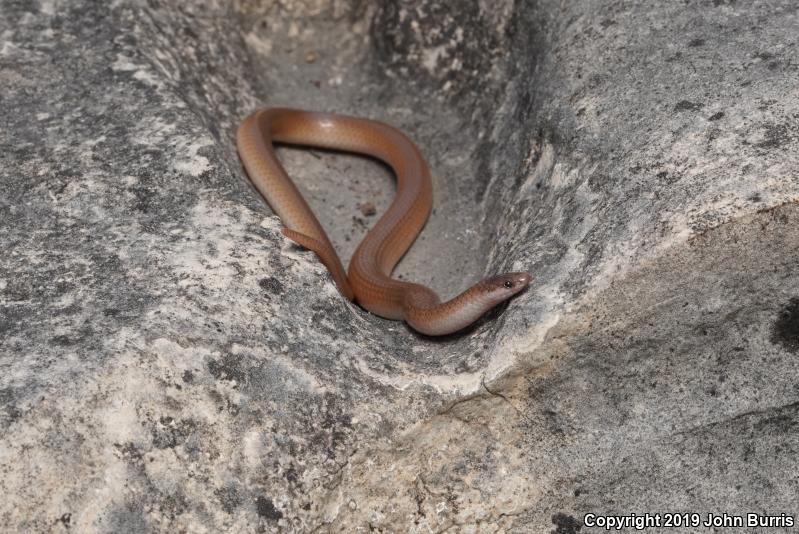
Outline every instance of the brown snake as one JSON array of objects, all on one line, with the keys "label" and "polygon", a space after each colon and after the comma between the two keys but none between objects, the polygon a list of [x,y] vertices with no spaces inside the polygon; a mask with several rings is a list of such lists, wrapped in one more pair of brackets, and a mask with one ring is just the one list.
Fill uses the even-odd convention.
[{"label": "brown snake", "polygon": [[[283,233],[298,244],[316,253],[331,274],[341,293],[375,315],[394,320],[404,320],[415,330],[428,335],[443,335],[458,331],[472,323],[493,307],[523,290],[533,278],[526,272],[512,272],[484,279],[451,300],[441,303],[434,291],[421,285],[390,278],[392,270],[416,238],[427,220],[432,204],[432,185],[428,168],[417,147],[400,131],[383,123],[340,115],[276,108],[265,108],[252,113],[241,124],[237,133],[237,149],[250,179],[285,225]],[[311,146],[368,155],[384,161],[394,170],[397,180],[397,192],[392,204],[357,247],[346,273],[326,233],[275,155],[272,143]]]}]

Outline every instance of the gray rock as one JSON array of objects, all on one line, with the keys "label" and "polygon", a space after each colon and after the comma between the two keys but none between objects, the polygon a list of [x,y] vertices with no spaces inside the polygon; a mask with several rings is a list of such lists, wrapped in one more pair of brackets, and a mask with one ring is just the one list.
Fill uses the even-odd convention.
[{"label": "gray rock", "polygon": [[[799,426],[799,180],[798,5],[790,0],[654,2],[430,2],[178,2],[126,0],[110,3],[1,0],[0,19],[0,316],[0,525],[9,532],[586,532],[584,514],[797,514]],[[404,129],[421,147],[434,173],[435,209],[428,226],[396,272],[449,296],[494,272],[527,268],[537,277],[530,289],[462,335],[431,340],[344,302],[314,256],[288,243],[241,169],[232,139],[239,120],[261,104],[327,110],[376,118]],[[279,150],[346,259],[372,223],[392,197],[392,175],[373,161],[316,151]],[[746,531],[789,532],[784,525]],[[669,532],[714,531],[681,527]]]}]

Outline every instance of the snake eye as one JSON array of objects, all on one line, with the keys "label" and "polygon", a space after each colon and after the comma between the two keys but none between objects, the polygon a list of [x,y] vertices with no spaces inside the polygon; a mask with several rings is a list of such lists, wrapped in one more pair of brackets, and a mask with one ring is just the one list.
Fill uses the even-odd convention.
[{"label": "snake eye", "polygon": [[507,288],[512,288],[513,284],[510,280],[504,282],[504,287]]}]

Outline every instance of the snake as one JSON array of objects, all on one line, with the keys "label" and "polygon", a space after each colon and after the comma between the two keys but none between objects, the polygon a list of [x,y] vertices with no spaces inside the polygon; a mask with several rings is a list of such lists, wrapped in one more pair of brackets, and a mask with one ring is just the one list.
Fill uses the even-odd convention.
[{"label": "snake", "polygon": [[[261,108],[248,115],[238,127],[236,135],[237,151],[251,182],[283,223],[282,233],[297,244],[315,253],[330,273],[340,293],[366,310],[383,318],[404,321],[413,329],[430,337],[455,333],[469,326],[491,309],[525,289],[533,278],[528,272],[510,272],[483,279],[444,303],[433,290],[421,284],[391,278],[393,269],[420,233],[429,216],[433,201],[431,174],[418,147],[398,129],[378,121],[338,114],[282,108]],[[274,150],[275,144],[313,147],[369,156],[382,161],[391,167],[396,177],[396,194],[390,205],[356,248],[346,271],[325,231],[298,189],[281,164]]]}]

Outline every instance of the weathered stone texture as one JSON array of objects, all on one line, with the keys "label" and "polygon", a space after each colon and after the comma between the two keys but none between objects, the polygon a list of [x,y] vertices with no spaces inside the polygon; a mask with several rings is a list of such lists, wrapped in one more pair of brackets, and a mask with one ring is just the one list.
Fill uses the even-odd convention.
[{"label": "weathered stone texture", "polygon": [[[12,532],[579,532],[583,514],[664,512],[797,513],[799,417],[799,127],[799,4],[791,0],[738,2],[727,0],[565,2],[560,0],[480,2],[388,1],[225,2],[0,0],[0,362],[0,530]],[[487,273],[525,269],[537,277],[529,290],[462,335],[430,340],[343,301],[315,257],[289,244],[242,172],[233,142],[236,124],[259,105],[281,105],[369,116],[397,125],[419,143],[434,173],[435,211],[421,238],[397,269],[400,276],[426,283],[448,297]],[[281,156],[322,217],[335,244],[347,258],[367,230],[392,197],[391,175],[373,161],[315,151],[280,149]]]}]

